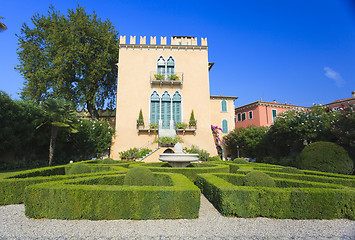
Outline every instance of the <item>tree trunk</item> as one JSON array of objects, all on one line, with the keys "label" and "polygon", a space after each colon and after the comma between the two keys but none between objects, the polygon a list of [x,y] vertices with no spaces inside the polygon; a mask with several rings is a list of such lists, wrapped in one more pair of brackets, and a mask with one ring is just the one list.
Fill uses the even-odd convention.
[{"label": "tree trunk", "polygon": [[51,166],[52,162],[55,149],[55,143],[58,131],[58,127],[52,125],[51,130],[50,146],[49,149],[49,166]]},{"label": "tree trunk", "polygon": [[96,120],[98,119],[98,115],[97,110],[96,110],[94,105],[88,101],[87,102],[87,108],[90,114],[92,120]]}]

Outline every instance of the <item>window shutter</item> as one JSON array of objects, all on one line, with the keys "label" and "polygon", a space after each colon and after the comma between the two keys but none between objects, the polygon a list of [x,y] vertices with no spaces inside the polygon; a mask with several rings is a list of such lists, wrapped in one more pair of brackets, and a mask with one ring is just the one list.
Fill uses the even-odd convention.
[{"label": "window shutter", "polygon": [[227,107],[226,100],[222,100],[221,103],[222,112],[227,112]]},{"label": "window shutter", "polygon": [[222,122],[222,129],[224,134],[228,134],[228,124],[227,120],[224,119]]}]

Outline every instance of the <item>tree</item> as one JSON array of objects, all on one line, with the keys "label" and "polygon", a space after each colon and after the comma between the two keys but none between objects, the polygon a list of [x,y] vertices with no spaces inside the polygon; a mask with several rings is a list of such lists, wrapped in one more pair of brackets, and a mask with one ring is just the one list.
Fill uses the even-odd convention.
[{"label": "tree", "polygon": [[76,108],[81,107],[87,108],[93,119],[98,117],[96,109],[103,108],[107,103],[108,107],[114,107],[115,101],[117,72],[115,64],[118,60],[118,34],[109,20],[102,22],[94,12],[92,16],[86,13],[84,8],[79,6],[75,10],[68,10],[67,16],[63,15],[51,5],[47,16],[37,14],[32,17],[33,29],[24,23],[21,29],[21,34],[17,36],[19,40],[19,47],[18,54],[20,63],[16,68],[23,76],[25,80],[24,87],[21,95],[23,99],[32,99],[39,104],[49,98],[61,98],[73,104]]},{"label": "tree", "polygon": [[[0,23],[0,32],[6,30],[7,29],[6,25],[1,22]],[[0,17],[0,19],[4,19],[4,17]]]},{"label": "tree", "polygon": [[240,156],[245,157],[250,157],[254,158],[261,154],[263,149],[261,145],[262,141],[266,134],[268,129],[264,127],[249,126],[246,128],[241,127],[234,130],[224,137],[223,140],[228,151],[234,158],[238,156],[238,149],[240,149]]},{"label": "tree", "polygon": [[37,128],[47,124],[51,125],[51,132],[49,150],[49,166],[51,166],[55,149],[55,144],[59,128],[66,128],[72,133],[76,133],[77,131],[73,126],[73,122],[76,117],[73,111],[70,110],[70,105],[62,99],[56,99],[48,98],[43,104],[43,108],[45,112],[44,120]]}]

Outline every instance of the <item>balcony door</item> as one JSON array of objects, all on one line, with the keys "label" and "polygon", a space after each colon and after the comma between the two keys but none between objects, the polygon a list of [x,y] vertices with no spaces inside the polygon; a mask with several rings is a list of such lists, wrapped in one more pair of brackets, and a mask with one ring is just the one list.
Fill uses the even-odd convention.
[{"label": "balcony door", "polygon": [[168,92],[165,92],[162,97],[161,113],[162,127],[164,129],[168,129],[170,128],[171,112],[171,98]]}]

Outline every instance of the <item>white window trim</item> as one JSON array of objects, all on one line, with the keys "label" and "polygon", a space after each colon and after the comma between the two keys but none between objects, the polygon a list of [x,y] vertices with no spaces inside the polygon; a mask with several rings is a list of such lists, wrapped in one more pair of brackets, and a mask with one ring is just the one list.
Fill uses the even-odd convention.
[{"label": "white window trim", "polygon": [[[272,122],[274,122],[277,117],[277,109],[271,109],[273,110],[271,110]],[[274,118],[273,113],[274,110],[275,110],[276,114],[276,115]]]}]

